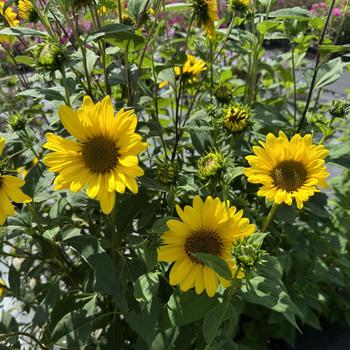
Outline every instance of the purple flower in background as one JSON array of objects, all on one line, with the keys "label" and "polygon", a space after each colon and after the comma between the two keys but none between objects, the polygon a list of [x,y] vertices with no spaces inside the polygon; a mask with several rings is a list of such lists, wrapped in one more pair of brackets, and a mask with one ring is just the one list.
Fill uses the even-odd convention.
[{"label": "purple flower in background", "polygon": [[336,7],[335,9],[334,7],[333,14],[335,17],[339,17],[342,16],[342,12],[340,8]]}]

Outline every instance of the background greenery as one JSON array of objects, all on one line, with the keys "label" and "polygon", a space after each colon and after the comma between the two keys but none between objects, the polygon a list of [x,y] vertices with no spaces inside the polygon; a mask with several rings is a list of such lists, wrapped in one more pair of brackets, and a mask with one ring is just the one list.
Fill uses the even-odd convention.
[{"label": "background greenery", "polygon": [[[305,325],[321,330],[324,321],[350,326],[350,266],[349,243],[350,208],[350,132],[346,101],[335,104],[340,96],[333,96],[328,87],[349,70],[344,58],[349,48],[334,41],[332,22],[327,24],[327,17],[317,17],[300,8],[271,11],[274,1],[262,0],[253,2],[251,9],[219,20],[215,39],[211,44],[201,29],[192,26],[187,32],[191,15],[190,4],[137,0],[128,1],[123,24],[117,19],[118,9],[113,1],[89,2],[89,6],[74,10],[65,2],[54,0],[46,4],[38,2],[43,21],[34,25],[23,23],[18,27],[2,29],[0,33],[10,36],[10,43],[3,46],[1,86],[1,135],[7,139],[6,155],[12,155],[6,165],[12,169],[24,167],[27,171],[24,192],[33,197],[33,204],[17,207],[17,214],[0,228],[1,276],[6,286],[0,314],[0,343],[2,348],[18,349],[26,343],[30,348],[103,349],[269,349],[275,344],[292,344]],[[282,130],[290,136],[300,127],[301,134],[312,132],[316,143],[322,139],[331,153],[326,162],[332,173],[330,190],[316,194],[301,211],[292,206],[280,206],[266,236],[257,236],[263,243],[260,258],[246,273],[246,278],[238,284],[233,298],[229,300],[227,291],[221,291],[213,298],[189,292],[184,293],[168,284],[168,264],[157,263],[156,248],[168,217],[175,217],[174,204],[189,204],[195,194],[223,197],[222,182],[227,186],[229,200],[261,228],[269,209],[268,204],[256,196],[257,186],[247,183],[242,171],[247,165],[245,158],[267,133]],[[136,195],[126,194],[118,197],[116,221],[101,214],[98,203],[88,199],[84,193],[54,192],[51,185],[54,175],[48,172],[42,162],[44,134],[49,131],[66,135],[57,117],[57,106],[66,103],[78,108],[85,93],[99,100],[107,93],[112,95],[117,109],[124,105],[135,107],[139,120],[138,131],[151,146],[140,158],[146,173],[140,180],[140,192]],[[253,123],[247,132],[232,135],[222,126],[222,105],[216,101],[213,92],[219,83],[231,82],[234,92],[231,101],[248,103],[254,111]],[[174,91],[173,67],[185,63],[185,41],[188,51],[206,61],[208,69],[197,81]],[[216,147],[222,151],[229,163],[224,173],[208,182],[198,176],[197,163],[199,156]],[[49,45],[49,52],[59,51],[64,59],[43,66],[40,54],[43,45]],[[87,29],[79,30],[76,18],[90,23],[102,5],[112,9]],[[287,43],[284,51],[265,51],[266,41]],[[117,231],[119,250],[114,250],[111,243]],[[164,180],[164,169],[174,169],[174,175]],[[170,84],[161,90],[158,84],[166,79]],[[180,121],[180,130],[175,129],[175,121]],[[59,42],[69,31],[69,39]],[[310,84],[316,71],[315,83]]]}]

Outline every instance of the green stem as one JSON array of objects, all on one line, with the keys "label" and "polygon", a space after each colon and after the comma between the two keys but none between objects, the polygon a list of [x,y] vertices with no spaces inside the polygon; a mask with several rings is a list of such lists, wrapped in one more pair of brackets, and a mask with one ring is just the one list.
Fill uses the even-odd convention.
[{"label": "green stem", "polygon": [[230,24],[227,31],[221,47],[217,53],[214,59],[214,63],[220,55],[221,53],[224,49],[225,48],[230,35],[234,27],[234,22],[236,14],[237,13],[233,12]]},{"label": "green stem", "polygon": [[66,100],[66,104],[70,107],[71,107],[71,103],[70,98],[69,91],[68,87],[66,74],[65,69],[63,66],[61,69],[61,73],[63,78],[65,93]]},{"label": "green stem", "polygon": [[118,17],[119,23],[122,23],[122,5],[121,0],[118,0]]},{"label": "green stem", "polygon": [[322,45],[324,40],[330,19],[331,18],[334,6],[335,6],[336,0],[332,0],[332,1],[328,14],[327,18],[325,23],[318,43],[318,50],[315,62],[313,77],[312,78],[308,95],[305,107],[301,118],[296,133],[299,133],[302,127],[308,111],[313,94],[314,89],[321,59],[320,50],[319,51],[319,46]]},{"label": "green stem", "polygon": [[4,340],[10,337],[19,336],[23,336],[27,337],[31,339],[36,343],[43,349],[45,350],[49,350],[49,348],[47,347],[36,338],[36,337],[29,333],[18,331],[12,331],[14,332],[10,332],[0,335],[0,340]]},{"label": "green stem", "polygon": [[31,0],[31,4],[33,8],[36,12],[37,13],[39,18],[41,22],[45,28],[47,32],[51,38],[55,38],[54,33],[53,33],[49,24],[49,23],[45,17],[42,13],[40,9],[37,5],[35,0]]},{"label": "green stem", "polygon": [[261,232],[266,232],[266,230],[270,223],[275,213],[278,206],[278,204],[276,204],[275,201],[271,208],[268,214],[262,227]]},{"label": "green stem", "polygon": [[214,55],[213,42],[210,38],[209,40],[210,54],[210,86],[212,90],[214,86],[214,71],[213,67],[214,63]]},{"label": "green stem", "polygon": [[119,243],[117,234],[116,229],[116,225],[117,205],[117,198],[115,198],[115,202],[114,207],[110,215],[111,234],[112,246],[112,255],[114,264],[116,265],[118,251],[119,249]]},{"label": "green stem", "polygon": [[130,72],[129,63],[129,41],[124,52],[124,63],[125,75],[127,79],[127,90],[128,102],[128,106],[132,106],[133,104],[133,96],[134,98],[132,91],[132,80]]},{"label": "green stem", "polygon": [[294,42],[292,45],[292,53],[291,51],[292,57],[292,66],[293,84],[293,89],[294,107],[293,121],[294,129],[296,126],[297,108],[297,94],[296,81],[296,77],[295,58],[295,51]]}]

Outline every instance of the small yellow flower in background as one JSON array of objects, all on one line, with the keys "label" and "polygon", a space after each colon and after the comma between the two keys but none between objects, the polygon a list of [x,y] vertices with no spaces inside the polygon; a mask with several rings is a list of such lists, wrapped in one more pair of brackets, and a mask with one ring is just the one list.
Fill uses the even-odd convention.
[{"label": "small yellow flower in background", "polygon": [[[12,8],[8,6],[4,12],[5,2],[0,0],[0,14],[1,16],[5,21],[8,26],[13,27],[18,26],[20,22],[17,18],[17,14],[14,12]],[[0,42],[9,42],[9,40],[10,40],[8,35],[0,35]]]},{"label": "small yellow flower in background", "polygon": [[249,106],[238,103],[239,104],[234,104],[229,106],[224,109],[224,123],[226,128],[233,133],[242,131],[246,129],[249,125],[252,117],[252,112]]},{"label": "small yellow flower in background", "polygon": [[158,84],[158,88],[162,88],[166,87],[169,83],[166,79],[165,81],[163,81]]},{"label": "small yellow flower in background", "polygon": [[201,59],[194,56],[190,54],[187,54],[187,59],[183,66],[182,67],[176,66],[174,69],[176,77],[182,75],[184,80],[190,82],[190,83],[196,80],[198,75],[199,75],[204,71],[207,69],[205,62]]},{"label": "small yellow flower in background", "polygon": [[19,17],[26,21],[31,22],[36,22],[39,18],[37,13],[32,4],[30,0],[19,0],[18,5],[18,9]]},{"label": "small yellow flower in background", "polygon": [[6,285],[5,284],[4,280],[0,278],[0,299],[3,297],[5,290]]},{"label": "small yellow flower in background", "polygon": [[5,290],[5,283],[3,279],[1,277],[0,280],[0,300],[4,294]]},{"label": "small yellow flower in background", "polygon": [[214,21],[218,20],[217,11],[217,0],[192,0],[191,2],[193,7],[194,15],[195,20],[194,21],[195,25],[202,27],[205,31],[210,39],[215,36],[214,27]]},{"label": "small yellow flower in background", "polygon": [[24,167],[21,167],[17,169],[17,172],[24,178],[25,178],[33,167],[39,163],[39,160],[36,156],[31,162],[31,163]]},{"label": "small yellow flower in background", "polygon": [[[30,197],[24,194],[20,189],[25,183],[22,179],[13,176],[2,174],[0,172],[0,225],[4,224],[7,216],[14,216],[15,214],[14,205],[10,202],[23,203],[27,203],[33,201]],[[5,139],[0,136],[0,157],[3,151],[5,143]]]},{"label": "small yellow flower in background", "polygon": [[[249,224],[249,220],[243,217],[243,210],[236,212],[236,207],[230,207],[229,203],[221,202],[219,198],[212,199],[209,195],[204,202],[198,195],[193,199],[193,206],[186,206],[183,211],[179,206],[175,207],[181,220],[169,220],[167,224],[169,231],[165,232],[162,237],[164,245],[159,248],[158,253],[158,261],[175,262],[171,269],[169,278],[171,285],[179,285],[182,291],[186,291],[194,287],[197,294],[201,294],[205,290],[207,294],[211,297],[215,295],[218,285],[221,284],[226,288],[230,286],[231,282],[221,277],[213,270],[204,264],[191,254],[196,253],[205,253],[215,255],[225,260],[234,275],[236,269],[236,265],[232,255],[232,250],[234,242],[246,236],[253,234],[255,230],[255,225]],[[238,277],[243,277],[243,273],[239,273]]]},{"label": "small yellow flower in background", "polygon": [[277,204],[285,203],[291,205],[294,198],[300,210],[303,206],[303,202],[307,201],[315,192],[319,192],[318,187],[328,187],[326,180],[329,174],[326,169],[324,159],[329,153],[327,149],[322,145],[316,145],[312,143],[312,135],[308,134],[303,137],[297,134],[289,141],[286,135],[281,130],[277,138],[271,133],[267,135],[266,142],[259,142],[263,147],[254,146],[253,150],[255,154],[246,157],[251,167],[244,170],[244,174],[248,177],[249,182],[263,185],[258,192],[258,195],[266,197],[269,201],[273,201]]},{"label": "small yellow flower in background", "polygon": [[232,11],[244,12],[247,11],[251,4],[251,0],[229,0],[228,5],[229,10]]},{"label": "small yellow flower in background", "polygon": [[14,12],[12,8],[8,6],[4,12],[5,2],[0,0],[0,14],[5,20],[8,25],[8,26],[13,27],[18,26],[20,22],[17,18],[17,14]]},{"label": "small yellow flower in background", "polygon": [[144,175],[144,171],[138,165],[138,154],[147,148],[147,144],[142,142],[142,137],[134,131],[137,125],[137,118],[133,110],[121,109],[116,115],[110,97],[106,96],[102,101],[94,104],[90,97],[85,96],[82,107],[76,111],[67,106],[60,106],[59,111],[60,119],[64,127],[77,141],[67,139],[50,133],[46,135],[48,142],[43,146],[53,152],[44,157],[44,163],[48,166],[50,171],[59,173],[54,182],[55,190],[68,189],[74,192],[82,191],[83,187],[87,189],[87,195],[91,198],[95,198],[100,202],[102,210],[105,214],[109,214],[113,209],[115,202],[115,192],[124,193],[127,186],[133,194],[138,192],[138,186],[135,177]]}]

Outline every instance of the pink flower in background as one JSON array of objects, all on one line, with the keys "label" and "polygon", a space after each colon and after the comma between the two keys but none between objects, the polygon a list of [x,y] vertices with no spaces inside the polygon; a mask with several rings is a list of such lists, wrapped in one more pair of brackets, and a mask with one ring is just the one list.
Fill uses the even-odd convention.
[{"label": "pink flower in background", "polygon": [[335,17],[339,17],[342,16],[342,12],[340,8],[336,7],[335,9],[334,7],[333,14]]},{"label": "pink flower in background", "polygon": [[[326,2],[322,2],[320,3],[314,3],[310,9],[310,12],[318,16],[326,16],[328,12],[329,8]],[[345,11],[345,4],[344,2],[340,2],[337,8],[336,6],[333,10],[333,16],[338,17],[342,16]]]}]

